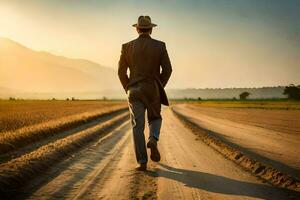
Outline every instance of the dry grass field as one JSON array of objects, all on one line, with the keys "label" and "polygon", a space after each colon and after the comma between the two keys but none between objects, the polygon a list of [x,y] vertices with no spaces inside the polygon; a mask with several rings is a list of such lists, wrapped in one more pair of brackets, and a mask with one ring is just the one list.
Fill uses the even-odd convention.
[{"label": "dry grass field", "polygon": [[[210,101],[204,100],[206,101],[185,101],[184,103],[187,103],[202,107],[209,107],[230,108],[243,108],[264,109],[271,109],[290,110],[299,110],[300,108],[300,101],[296,101],[274,100],[258,100],[238,101],[230,101],[224,100]],[[174,101],[174,103],[181,103],[183,102],[178,101]]]},{"label": "dry grass field", "polygon": [[119,101],[61,101],[57,100],[53,101],[41,100],[29,100],[24,101],[22,100],[14,101],[0,100],[0,133],[8,131],[13,131],[22,127],[25,127],[65,117],[73,116],[79,114],[92,112],[103,111],[103,109],[113,109],[121,106],[125,106],[127,102]]},{"label": "dry grass field", "polygon": [[126,109],[126,103],[121,101],[117,102],[109,101],[76,101],[72,102],[68,101],[2,101],[1,104],[0,125],[2,132],[0,132],[0,153],[3,154],[34,143],[51,137],[56,137],[60,133],[69,129],[88,123],[106,115],[117,113]]}]

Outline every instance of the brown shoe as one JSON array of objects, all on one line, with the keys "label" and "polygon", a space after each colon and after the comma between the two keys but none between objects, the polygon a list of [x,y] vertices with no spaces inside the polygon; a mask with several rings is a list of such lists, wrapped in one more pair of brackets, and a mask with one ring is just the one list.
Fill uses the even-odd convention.
[{"label": "brown shoe", "polygon": [[143,163],[141,164],[135,168],[137,171],[146,171],[147,169],[147,163]]},{"label": "brown shoe", "polygon": [[148,142],[147,144],[147,148],[150,148],[151,152],[151,157],[150,155],[151,160],[155,162],[159,162],[160,160],[160,155],[159,151],[157,147],[157,143],[156,139],[155,139],[152,137],[151,137]]}]

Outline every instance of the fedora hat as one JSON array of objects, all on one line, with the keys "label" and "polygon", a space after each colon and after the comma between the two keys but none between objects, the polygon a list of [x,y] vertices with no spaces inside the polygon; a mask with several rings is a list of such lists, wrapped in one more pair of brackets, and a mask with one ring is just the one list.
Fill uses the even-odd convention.
[{"label": "fedora hat", "polygon": [[151,18],[148,16],[139,16],[138,21],[137,23],[132,25],[134,27],[140,28],[143,29],[147,29],[152,28],[158,25],[151,23]]}]

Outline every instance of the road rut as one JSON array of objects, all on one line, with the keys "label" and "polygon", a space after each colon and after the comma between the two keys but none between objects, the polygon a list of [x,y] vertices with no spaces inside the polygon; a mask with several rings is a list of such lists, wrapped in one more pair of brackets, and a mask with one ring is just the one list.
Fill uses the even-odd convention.
[{"label": "road rut", "polygon": [[163,124],[159,146],[162,157],[161,163],[148,162],[148,172],[136,172],[134,168],[136,164],[129,121],[124,123],[107,135],[98,141],[93,143],[83,150],[75,154],[66,160],[58,164],[43,175],[32,181],[30,185],[22,189],[21,193],[17,198],[36,199],[164,199],[277,199],[296,199],[300,193],[291,192],[285,189],[276,188],[251,175],[250,173],[244,171],[232,162],[228,160],[198,139],[189,129],[185,128],[168,107],[163,110]]}]

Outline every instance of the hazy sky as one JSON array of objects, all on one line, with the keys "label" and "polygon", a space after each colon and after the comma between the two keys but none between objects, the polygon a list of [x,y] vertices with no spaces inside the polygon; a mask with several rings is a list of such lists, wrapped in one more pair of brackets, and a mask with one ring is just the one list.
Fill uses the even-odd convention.
[{"label": "hazy sky", "polygon": [[36,50],[42,50],[69,57],[88,59],[116,69],[120,53],[121,44],[136,38],[136,31],[131,25],[136,22],[138,16],[142,14],[151,16],[154,23],[159,24],[153,31],[152,37],[166,42],[174,70],[169,86],[171,88],[195,87],[199,88],[214,87],[249,87],[283,85],[291,83],[300,84],[300,0],[294,0],[184,0],[145,1],[139,0],[40,0],[0,0],[0,37],[7,37]]}]

